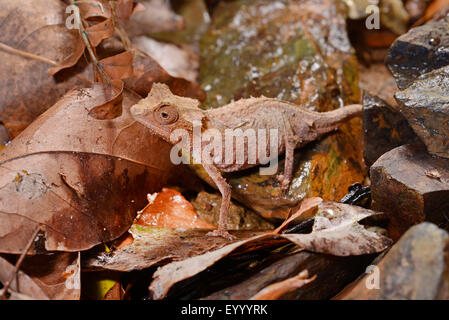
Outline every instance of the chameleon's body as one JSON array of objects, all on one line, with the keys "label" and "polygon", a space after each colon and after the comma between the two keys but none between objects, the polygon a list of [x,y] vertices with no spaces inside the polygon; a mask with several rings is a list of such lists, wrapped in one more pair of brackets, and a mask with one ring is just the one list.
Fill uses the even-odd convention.
[{"label": "chameleon's body", "polygon": [[[266,97],[243,99],[216,109],[208,110],[199,109],[199,102],[193,99],[176,96],[172,94],[167,86],[162,84],[154,84],[149,95],[131,108],[131,113],[136,120],[143,124],[164,139],[175,144],[179,141],[170,141],[170,134],[177,129],[186,129],[191,137],[190,141],[193,141],[193,123],[200,123],[202,132],[208,129],[215,129],[223,139],[223,159],[211,162],[199,160],[222,194],[223,200],[220,210],[219,229],[214,232],[214,235],[229,236],[226,230],[226,225],[230,203],[231,189],[222,176],[220,172],[233,172],[243,170],[260,164],[259,159],[255,162],[248,163],[248,154],[244,153],[244,162],[227,163],[223,160],[225,156],[225,129],[240,129],[243,135],[247,129],[254,129],[256,133],[261,129],[265,129],[267,140],[269,140],[269,131],[277,128],[278,144],[277,155],[285,152],[285,161],[284,174],[278,176],[283,190],[288,189],[292,178],[294,149],[316,140],[328,133],[337,129],[340,124],[362,113],[362,105],[347,106],[333,111],[321,113],[311,111],[288,102]],[[187,145],[182,147],[193,153],[193,145]],[[266,141],[266,155],[270,154],[269,150],[270,142]],[[247,152],[248,143],[246,139],[244,151]],[[203,142],[202,149],[210,142]],[[235,155],[235,145],[233,151]]]}]

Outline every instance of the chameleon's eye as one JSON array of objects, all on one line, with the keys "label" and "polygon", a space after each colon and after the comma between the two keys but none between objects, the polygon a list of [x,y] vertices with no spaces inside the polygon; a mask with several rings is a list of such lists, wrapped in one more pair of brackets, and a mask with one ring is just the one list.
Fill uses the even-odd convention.
[{"label": "chameleon's eye", "polygon": [[179,116],[176,107],[175,107],[171,105],[162,105],[154,111],[154,116],[155,120],[159,122],[161,124],[166,125],[171,124],[177,121]]}]

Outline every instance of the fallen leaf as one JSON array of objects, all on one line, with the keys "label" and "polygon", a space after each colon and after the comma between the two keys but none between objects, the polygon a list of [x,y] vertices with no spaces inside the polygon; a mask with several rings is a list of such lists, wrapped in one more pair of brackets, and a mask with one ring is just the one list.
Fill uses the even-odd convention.
[{"label": "fallen leaf", "polygon": [[124,26],[127,33],[131,38],[137,36],[152,33],[167,31],[174,31],[182,29],[184,26],[184,22],[183,18],[174,12],[170,6],[170,2],[163,0],[146,0],[138,2],[142,5],[135,8],[130,19],[124,21]]},{"label": "fallen leaf", "polygon": [[99,120],[111,120],[118,117],[122,114],[122,110],[123,92],[124,85],[123,81],[119,80],[113,80],[110,84],[102,85],[98,83],[94,83],[93,87],[103,91],[103,95],[106,102],[94,107],[90,110],[88,114],[92,117]]},{"label": "fallen leaf", "polygon": [[203,102],[206,96],[206,95],[199,85],[182,78],[177,78],[170,75],[152,58],[149,56],[136,55],[134,62],[134,76],[124,80],[126,86],[145,98],[151,90],[153,83],[164,83],[169,86],[172,92],[177,95],[193,98]]},{"label": "fallen leaf", "polygon": [[[113,252],[91,252],[89,256],[83,263],[83,267],[87,269],[102,269],[126,272],[146,269],[153,266],[166,264],[175,261],[183,260],[192,257],[198,256],[225,246],[233,242],[233,241],[218,237],[206,237],[207,231],[198,229],[188,230],[153,227],[143,226],[134,223],[129,230],[133,239],[132,243],[127,237],[126,244],[122,245]],[[253,237],[258,233],[245,231],[247,232],[242,232],[232,233],[239,239],[245,239]]]},{"label": "fallen leaf", "polygon": [[91,109],[105,102],[104,91],[97,87],[72,91],[28,127],[24,132],[0,152],[0,198],[9,200],[0,202],[0,252],[19,254],[38,223],[44,225],[44,234],[30,251],[80,251],[117,238],[128,230],[138,210],[144,206],[147,192],[157,191],[170,176],[173,165],[168,161],[171,145],[152,135],[150,131],[133,120],[128,109],[141,98],[126,91],[123,96],[123,112],[121,116],[112,120],[97,120],[88,115]]},{"label": "fallen leaf", "polygon": [[[24,294],[35,299],[72,300],[78,300],[80,297],[81,281],[80,260],[80,254],[76,252],[74,253],[55,253],[51,255],[43,255],[27,256],[22,264],[18,273],[18,278],[12,282],[11,289],[19,293]],[[3,284],[9,278],[14,267],[9,261],[0,256],[0,280]]]},{"label": "fallen leaf", "polygon": [[449,0],[434,0],[428,7],[426,11],[424,16],[415,23],[414,26],[417,26],[422,24],[425,22],[430,20],[436,15],[440,12],[446,10],[449,6]]},{"label": "fallen leaf", "polygon": [[148,194],[147,198],[149,203],[142,211],[140,211],[135,223],[139,225],[175,229],[179,228],[184,229],[213,229],[217,227],[215,226],[201,219],[200,219],[192,205],[177,191],[172,189],[164,188],[161,190],[163,191],[152,194]]},{"label": "fallen leaf", "polygon": [[316,275],[311,278],[309,278],[308,270],[304,270],[298,274],[298,275],[279,282],[270,285],[266,287],[249,299],[252,300],[276,300],[286,293],[293,291],[300,288],[316,279]]},{"label": "fallen leaf", "polygon": [[186,279],[190,278],[206,269],[230,254],[235,255],[239,253],[246,252],[258,249],[262,247],[268,247],[286,242],[282,239],[274,239],[273,234],[265,233],[244,240],[240,240],[214,251],[212,251],[180,261],[172,262],[158,269],[153,276],[153,281],[149,287],[149,291],[153,299],[158,300],[164,298],[167,294],[170,288],[175,284]]},{"label": "fallen leaf", "polygon": [[0,108],[1,120],[10,133],[14,137],[39,115],[52,105],[63,95],[68,91],[76,87],[84,87],[90,85],[85,63],[81,60],[76,67],[60,71],[52,78],[47,72],[49,68],[61,65],[80,54],[84,50],[80,44],[79,30],[68,30],[65,25],[66,13],[65,15],[66,4],[59,0],[12,1],[0,0],[0,42],[12,48],[41,57],[54,62],[55,65],[9,52],[0,49],[0,74],[9,75],[0,81]]},{"label": "fallen leaf", "polygon": [[133,52],[129,51],[125,51],[125,52],[103,59],[99,61],[99,65],[110,78],[114,80],[121,79],[131,78],[133,75]]},{"label": "fallen leaf", "polygon": [[101,42],[103,40],[108,38],[114,34],[114,25],[112,19],[106,19],[106,20],[100,23],[98,23],[87,28],[86,29],[87,34],[89,41],[93,47],[94,47],[98,46]]},{"label": "fallen leaf", "polygon": [[285,228],[287,226],[293,221],[302,215],[310,210],[312,210],[324,201],[320,198],[318,197],[314,197],[312,198],[307,198],[302,201],[300,207],[297,212],[296,212],[282,223],[275,231],[274,229],[274,233],[281,233]]},{"label": "fallen leaf", "polygon": [[186,259],[182,261],[173,262],[159,268],[153,275],[153,281],[148,288],[153,299],[161,299],[165,297],[173,285],[189,278],[205,270],[230,254],[234,255],[265,246],[282,243],[286,240],[294,243],[304,250],[340,256],[355,255],[362,255],[380,252],[388,248],[393,243],[390,239],[375,232],[366,230],[363,226],[357,223],[367,217],[381,214],[376,212],[359,207],[333,202],[326,202],[319,205],[312,233],[308,234],[279,234],[267,232],[244,240],[239,240],[220,249]]},{"label": "fallen leaf", "polygon": [[368,217],[382,214],[359,207],[335,202],[325,202],[320,204],[316,215],[312,233],[308,234],[284,234],[283,237],[287,239],[306,250],[314,252],[324,253],[339,256],[343,256],[369,254],[383,251],[391,245],[392,240],[382,235],[366,229],[361,225],[358,222]]}]

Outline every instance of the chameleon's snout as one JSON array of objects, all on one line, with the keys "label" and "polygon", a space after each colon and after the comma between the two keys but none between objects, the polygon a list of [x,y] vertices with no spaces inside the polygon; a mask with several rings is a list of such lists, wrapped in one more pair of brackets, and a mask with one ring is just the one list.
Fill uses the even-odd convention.
[{"label": "chameleon's snout", "polygon": [[141,116],[145,114],[146,110],[144,107],[140,106],[138,105],[139,104],[135,105],[130,108],[130,112],[132,116]]}]

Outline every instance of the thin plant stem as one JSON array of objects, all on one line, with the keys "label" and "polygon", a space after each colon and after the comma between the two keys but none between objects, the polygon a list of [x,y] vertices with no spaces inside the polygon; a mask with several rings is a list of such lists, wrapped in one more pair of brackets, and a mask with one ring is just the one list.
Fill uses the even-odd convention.
[{"label": "thin plant stem", "polygon": [[32,235],[30,239],[15,265],[15,267],[9,279],[5,285],[3,289],[3,293],[1,297],[0,296],[0,300],[4,300],[8,299],[7,296],[8,291],[10,286],[12,282],[16,276],[27,254],[37,235],[40,230],[40,225],[38,225],[34,230]]},{"label": "thin plant stem", "polygon": [[4,51],[9,53],[18,55],[27,58],[36,60],[47,64],[52,66],[57,67],[60,65],[54,61],[41,56],[40,56],[27,52],[17,49],[11,47],[5,44],[0,42],[0,49]]}]

